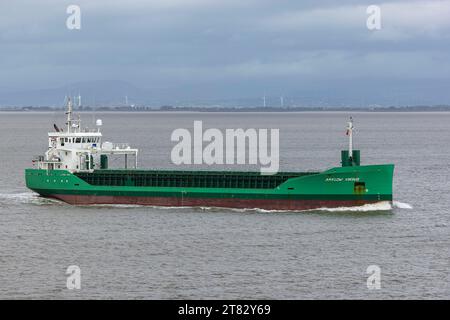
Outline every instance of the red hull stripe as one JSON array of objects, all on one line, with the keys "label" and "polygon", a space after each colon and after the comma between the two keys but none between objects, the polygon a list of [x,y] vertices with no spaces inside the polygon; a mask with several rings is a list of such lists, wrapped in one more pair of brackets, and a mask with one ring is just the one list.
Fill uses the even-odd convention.
[{"label": "red hull stripe", "polygon": [[104,196],[82,195],[54,194],[49,197],[61,200],[70,204],[80,205],[103,204],[147,205],[156,206],[169,206],[200,207],[248,208],[257,208],[269,210],[305,210],[321,208],[349,207],[354,206],[360,206],[365,204],[378,202],[369,200],[290,200],[282,199],[278,200],[274,199],[241,199],[205,198],[191,198],[169,197],[142,197],[120,196]]}]

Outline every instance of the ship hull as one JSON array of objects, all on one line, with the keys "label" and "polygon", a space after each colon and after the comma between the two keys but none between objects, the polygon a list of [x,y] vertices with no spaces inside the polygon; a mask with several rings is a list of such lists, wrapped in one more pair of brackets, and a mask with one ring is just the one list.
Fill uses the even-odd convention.
[{"label": "ship hull", "polygon": [[278,210],[309,210],[323,208],[331,208],[361,206],[367,204],[379,202],[379,200],[366,200],[362,199],[352,200],[329,200],[307,199],[302,200],[268,199],[225,199],[203,198],[192,198],[166,197],[148,197],[126,196],[108,196],[51,194],[46,197],[60,200],[73,205],[135,205],[150,206],[173,207],[207,207],[228,208],[251,209]]},{"label": "ship hull", "polygon": [[255,173],[239,172],[203,172],[135,170],[100,170],[75,174],[65,170],[53,170],[25,169],[27,187],[43,196],[60,200],[73,205],[113,204],[185,207],[259,208],[269,210],[308,210],[322,208],[349,207],[385,201],[392,201],[393,164],[364,166],[338,167],[315,173],[280,173],[275,176],[265,177]]}]

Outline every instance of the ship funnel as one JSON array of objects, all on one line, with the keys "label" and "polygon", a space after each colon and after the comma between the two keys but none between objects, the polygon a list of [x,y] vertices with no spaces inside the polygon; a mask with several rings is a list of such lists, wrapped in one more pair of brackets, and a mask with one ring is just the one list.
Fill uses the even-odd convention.
[{"label": "ship funnel", "polygon": [[353,150],[353,155],[351,158],[349,155],[349,151],[347,150],[342,150],[341,153],[341,161],[342,167],[353,166],[359,166],[360,164],[360,150]]}]

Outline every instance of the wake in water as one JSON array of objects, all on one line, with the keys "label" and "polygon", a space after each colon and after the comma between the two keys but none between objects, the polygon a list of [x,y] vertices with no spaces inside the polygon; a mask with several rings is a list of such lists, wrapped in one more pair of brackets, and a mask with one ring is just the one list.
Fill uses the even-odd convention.
[{"label": "wake in water", "polygon": [[40,205],[57,204],[61,204],[62,202],[52,199],[41,197],[36,193],[30,192],[24,192],[22,193],[6,193],[0,194],[0,203],[5,205],[12,204],[36,204]]},{"label": "wake in water", "polygon": [[352,207],[324,208],[297,210],[272,210],[257,208],[237,208],[215,207],[206,207],[202,206],[198,207],[180,206],[158,206],[144,205],[122,204],[101,204],[83,205],[79,207],[116,208],[128,209],[137,208],[152,208],[160,210],[197,210],[214,212],[227,211],[237,212],[242,213],[246,212],[251,213],[251,212],[260,213],[284,213],[307,212],[323,211],[332,212],[359,212],[382,211],[388,211],[393,209],[393,206],[388,202],[381,202],[373,204],[368,204],[361,206]]},{"label": "wake in water", "polygon": [[328,208],[326,207],[313,209],[299,210],[271,210],[256,208],[231,208],[209,207],[199,207],[200,209],[205,210],[228,210],[236,212],[248,212],[271,213],[284,213],[307,212],[363,212],[390,211],[397,208],[400,209],[412,209],[413,207],[409,204],[396,201],[392,203],[387,201],[383,201],[371,204],[367,204],[360,206],[344,207]]},{"label": "wake in water", "polygon": [[397,201],[390,202],[386,201],[383,201],[371,204],[366,204],[361,206],[349,207],[326,208],[315,209],[319,211],[338,212],[360,212],[383,211],[389,211],[395,209],[411,209],[413,208],[410,204]]},{"label": "wake in water", "polygon": [[413,206],[407,203],[405,203],[397,201],[393,201],[393,205],[395,208],[404,209],[413,209]]},{"label": "wake in water", "polygon": [[322,208],[314,210],[315,211],[339,212],[362,212],[383,211],[389,211],[397,208],[400,209],[410,209],[414,208],[409,204],[396,201],[391,202],[387,201],[382,201],[376,203],[370,204],[366,204],[361,206],[349,207],[327,208]]},{"label": "wake in water", "polygon": [[381,201],[383,202],[379,202],[371,204],[367,204],[360,206],[345,207],[329,208],[321,208],[313,210],[314,211],[340,212],[361,212],[382,211],[389,211],[393,209],[393,205],[390,202],[386,201]]},{"label": "wake in water", "polygon": [[[269,210],[257,208],[250,208],[246,209],[236,208],[227,208],[225,209],[237,212],[250,212],[273,213],[278,213],[312,212],[322,211],[329,212],[362,212],[385,211],[389,211],[397,208],[400,209],[411,209],[413,208],[410,204],[397,201],[393,201],[392,203],[388,201],[383,201],[375,203],[358,206],[346,207],[328,208],[324,207],[315,209],[299,210]],[[203,210],[223,210],[226,208],[208,207],[199,207]]]}]

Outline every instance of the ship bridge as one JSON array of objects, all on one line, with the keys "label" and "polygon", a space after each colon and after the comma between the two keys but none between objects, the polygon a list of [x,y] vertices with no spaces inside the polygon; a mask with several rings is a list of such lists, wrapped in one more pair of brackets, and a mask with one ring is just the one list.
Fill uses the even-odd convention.
[{"label": "ship bridge", "polygon": [[55,131],[48,133],[48,149],[43,156],[38,156],[32,161],[40,169],[53,170],[58,169],[67,170],[71,172],[91,172],[95,169],[104,169],[108,168],[108,156],[115,155],[124,155],[124,167],[128,168],[129,156],[133,157],[135,169],[137,166],[138,149],[132,148],[128,143],[121,143],[103,142],[100,127],[102,123],[101,119],[96,121],[97,129],[81,128],[81,120],[73,118],[72,104],[69,97],[67,105],[67,116],[66,129],[64,130],[55,125],[54,126]]}]

